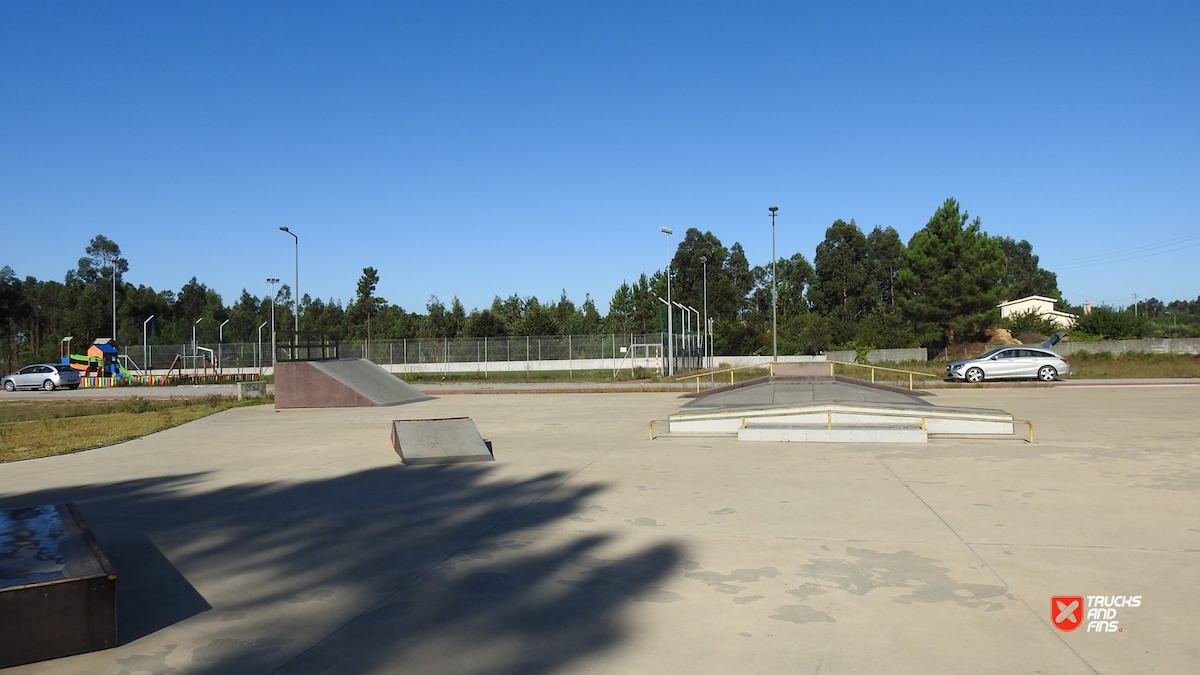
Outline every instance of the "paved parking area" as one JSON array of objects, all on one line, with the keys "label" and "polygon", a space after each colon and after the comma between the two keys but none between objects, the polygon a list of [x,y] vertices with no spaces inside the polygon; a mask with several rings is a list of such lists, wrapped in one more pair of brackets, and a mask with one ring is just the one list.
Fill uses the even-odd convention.
[{"label": "paved parking area", "polygon": [[[686,673],[1192,673],[1200,659],[1196,605],[1200,598],[1200,424],[1197,386],[938,390],[935,404],[1002,408],[1036,424],[1037,441],[940,439],[925,445],[866,446],[739,443],[730,438],[648,438],[646,424],[683,403],[671,393],[453,395],[397,408],[275,411],[267,407],[235,409],[143,439],[72,455],[0,465],[0,507],[76,501],[119,570],[121,647],[10,670],[14,673]],[[496,449],[496,463],[416,467],[400,466],[389,444],[389,419],[470,416]],[[1120,632],[1059,631],[1052,625],[1051,596],[1136,596],[1141,606],[1115,609]]]}]

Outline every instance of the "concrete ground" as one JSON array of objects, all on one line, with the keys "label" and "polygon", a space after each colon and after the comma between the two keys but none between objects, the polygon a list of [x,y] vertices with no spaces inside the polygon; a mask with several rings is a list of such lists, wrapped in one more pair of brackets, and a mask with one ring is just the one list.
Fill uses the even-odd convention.
[{"label": "concrete ground", "polygon": [[[1200,599],[1200,416],[1200,387],[1075,387],[938,390],[934,404],[1002,408],[1036,424],[1036,442],[945,438],[924,445],[864,446],[737,442],[730,438],[648,438],[647,422],[677,409],[685,400],[668,393],[455,395],[395,408],[274,411],[268,407],[238,408],[145,438],[77,454],[0,465],[0,507],[76,501],[118,569],[121,645],[115,649],[10,669],[5,672],[122,675],[180,673],[1023,673],[1194,673],[1200,660],[1197,603]],[[389,445],[389,419],[470,416],[495,447],[496,463],[404,468]],[[1051,625],[1051,596],[1142,596],[1140,607],[1116,609],[1121,633],[1061,632]]]}]

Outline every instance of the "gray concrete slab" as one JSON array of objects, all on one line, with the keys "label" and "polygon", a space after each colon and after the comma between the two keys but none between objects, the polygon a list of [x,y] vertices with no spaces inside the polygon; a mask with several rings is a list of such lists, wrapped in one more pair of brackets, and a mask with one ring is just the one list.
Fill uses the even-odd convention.
[{"label": "gray concrete slab", "polygon": [[[359,408],[274,411],[268,406],[230,410],[150,437],[78,454],[0,465],[0,506],[76,501],[121,575],[122,645],[116,649],[17,668],[12,673],[706,673],[749,672],[1192,673],[1200,659],[1194,608],[1200,599],[1200,461],[1195,452],[1200,390],[1190,386],[939,390],[937,405],[1004,409],[1037,424],[1037,441],[934,439],[925,445],[738,443],[734,438],[648,438],[647,421],[679,409],[673,394],[604,394],[449,396],[405,408],[429,417],[470,416],[504,452],[504,462],[409,469],[399,465],[388,441],[394,408]],[[1121,633],[1060,632],[1050,624],[1052,595],[1142,595],[1141,607],[1120,610]]]}]

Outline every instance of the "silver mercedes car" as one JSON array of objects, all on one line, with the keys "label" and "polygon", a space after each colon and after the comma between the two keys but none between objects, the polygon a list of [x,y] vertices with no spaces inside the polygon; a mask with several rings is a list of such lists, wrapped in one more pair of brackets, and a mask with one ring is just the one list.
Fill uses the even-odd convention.
[{"label": "silver mercedes car", "polygon": [[1046,382],[1055,381],[1059,376],[1070,374],[1070,365],[1067,359],[1045,347],[1023,345],[997,348],[978,358],[951,362],[947,366],[947,375],[948,379],[977,383],[993,379],[1036,379]]}]

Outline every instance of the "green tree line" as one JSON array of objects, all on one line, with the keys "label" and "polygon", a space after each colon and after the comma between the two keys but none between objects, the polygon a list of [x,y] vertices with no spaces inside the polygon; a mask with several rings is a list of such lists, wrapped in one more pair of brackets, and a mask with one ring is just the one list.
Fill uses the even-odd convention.
[{"label": "green tree line", "polygon": [[[670,263],[672,300],[706,313],[713,320],[715,352],[728,355],[765,352],[772,343],[772,287],[776,288],[780,353],[814,353],[837,348],[941,347],[977,336],[981,330],[999,325],[998,303],[1031,295],[1061,299],[1055,274],[1042,268],[1029,243],[987,233],[954,199],[947,199],[905,244],[894,228],[878,226],[866,233],[853,220],[832,222],[810,260],[799,252],[775,260],[773,285],[771,261],[751,267],[740,242],[727,246],[712,233],[688,228]],[[57,358],[60,338],[73,335],[77,345],[110,336],[115,289],[119,346],[142,344],[143,321],[151,344],[189,343],[194,328],[201,343],[212,344],[220,335],[225,342],[253,342],[274,308],[277,328],[293,326],[291,287],[282,283],[273,298],[243,291],[235,303],[226,305],[220,295],[194,277],[178,291],[160,291],[125,280],[131,268],[117,243],[102,235],[95,237],[62,282],[20,278],[7,266],[0,269],[0,338],[8,366]],[[666,277],[662,269],[621,284],[612,295],[607,315],[601,315],[589,295],[578,305],[563,292],[555,302],[517,294],[495,297],[490,307],[467,310],[456,296],[448,304],[432,295],[422,311],[409,311],[378,296],[379,270],[366,267],[349,303],[304,296],[299,299],[300,330],[337,331],[346,339],[448,338],[613,333],[653,333],[666,331]],[[1127,309],[1097,308],[1081,337],[1140,336],[1169,322],[1180,337],[1200,329],[1200,301],[1164,304],[1152,298],[1141,303],[1132,322],[1112,314],[1131,314]]]}]

